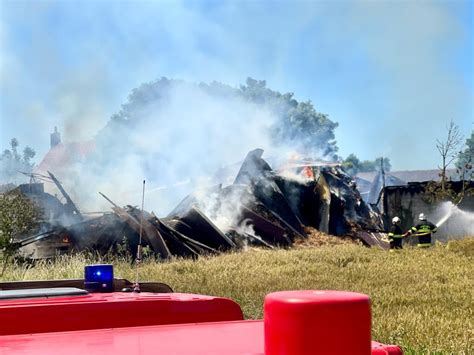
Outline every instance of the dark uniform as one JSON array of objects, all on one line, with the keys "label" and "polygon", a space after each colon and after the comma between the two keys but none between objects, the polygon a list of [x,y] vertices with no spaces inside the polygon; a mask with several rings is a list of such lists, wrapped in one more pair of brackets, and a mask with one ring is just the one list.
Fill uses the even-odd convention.
[{"label": "dark uniform", "polygon": [[419,224],[414,227],[412,227],[410,231],[411,233],[415,233],[419,237],[417,246],[420,247],[429,247],[431,246],[432,234],[436,232],[437,230],[437,226],[430,222],[426,220],[425,221],[421,221]]},{"label": "dark uniform", "polygon": [[390,244],[390,249],[402,249],[402,243],[403,233],[401,227],[397,224],[393,224],[390,229],[390,231],[388,234],[388,236]]}]

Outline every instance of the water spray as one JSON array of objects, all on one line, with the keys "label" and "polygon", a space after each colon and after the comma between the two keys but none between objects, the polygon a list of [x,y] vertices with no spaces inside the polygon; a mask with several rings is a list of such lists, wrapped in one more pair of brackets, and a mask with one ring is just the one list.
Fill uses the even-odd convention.
[{"label": "water spray", "polygon": [[446,202],[450,205],[448,213],[439,220],[436,224],[438,228],[444,224],[454,213],[458,216],[463,218],[463,220],[470,221],[474,222],[474,215],[471,213],[462,210],[458,207],[459,203],[455,204],[455,205],[451,202]]},{"label": "water spray", "polygon": [[462,211],[457,207],[462,200],[461,200],[456,204],[455,205],[451,202],[447,202],[451,205],[449,210],[448,213],[437,222],[436,225],[438,228],[442,225],[450,218],[454,211],[456,209],[460,211]]},{"label": "water spray", "polygon": [[454,208],[457,208],[456,205],[452,205],[449,210],[447,214],[440,219],[436,224],[437,227],[439,228],[441,226],[450,218],[454,211]]}]

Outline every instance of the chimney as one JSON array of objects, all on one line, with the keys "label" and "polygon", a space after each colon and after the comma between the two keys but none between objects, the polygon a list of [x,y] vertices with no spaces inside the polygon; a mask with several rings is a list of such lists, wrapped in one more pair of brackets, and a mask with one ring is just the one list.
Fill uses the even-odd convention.
[{"label": "chimney", "polygon": [[54,132],[50,134],[50,146],[51,150],[53,148],[60,143],[61,143],[61,136],[57,129],[57,128],[55,125]]}]

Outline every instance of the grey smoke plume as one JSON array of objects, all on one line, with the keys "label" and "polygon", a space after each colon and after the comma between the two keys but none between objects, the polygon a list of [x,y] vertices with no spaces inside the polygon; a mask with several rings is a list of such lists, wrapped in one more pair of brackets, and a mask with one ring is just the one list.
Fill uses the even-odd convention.
[{"label": "grey smoke plume", "polygon": [[[187,194],[196,189],[219,183],[226,185],[235,178],[236,169],[229,169],[228,165],[233,163],[236,168],[249,151],[259,147],[278,157],[286,157],[293,149],[316,158],[334,157],[336,149],[333,130],[337,125],[322,114],[316,112],[309,102],[301,103],[292,98],[292,94],[281,94],[265,87],[265,83],[249,79],[246,85],[238,89],[218,83],[196,84],[163,78],[133,90],[128,100],[96,136],[91,153],[71,167],[67,165],[64,170],[54,172],[62,180],[80,206],[87,210],[105,209],[108,204],[97,197],[97,191],[103,192],[118,204],[136,204],[139,200],[140,182],[143,178],[148,181],[147,208],[162,216],[168,212]],[[223,218],[229,218],[230,211],[221,211],[215,214],[218,226],[225,227]],[[239,205],[232,203],[230,209]],[[74,152],[70,158],[74,161]],[[231,198],[237,201],[239,197]]]},{"label": "grey smoke plume", "polygon": [[139,199],[140,181],[145,178],[150,186],[146,199],[147,209],[152,209],[159,215],[165,214],[188,193],[200,186],[208,186],[216,182],[212,180],[212,174],[225,164],[242,160],[247,152],[257,146],[265,148],[271,148],[270,128],[276,121],[277,117],[265,106],[247,102],[236,96],[215,96],[201,90],[198,86],[173,82],[171,87],[161,91],[159,97],[150,99],[147,95],[152,95],[151,91],[143,90],[133,103],[134,107],[123,106],[122,115],[113,117],[107,126],[96,137],[96,148],[93,154],[84,161],[76,165],[72,171],[64,172],[63,178],[72,189],[72,193],[84,209],[106,208],[106,203],[97,204],[96,190],[103,192],[118,204],[136,203]]},{"label": "grey smoke plume", "polygon": [[[128,2],[72,2],[4,2],[0,11],[1,87],[6,98],[0,108],[3,117],[18,120],[24,128],[15,136],[43,153],[46,149],[43,137],[38,137],[38,130],[48,131],[55,125],[62,126],[64,107],[72,125],[85,120],[95,127],[99,111],[111,113],[128,89],[158,73],[195,80],[216,80],[237,83],[247,74],[268,79],[274,85],[320,101],[324,111],[336,116],[341,125],[338,134],[343,155],[353,152],[363,159],[371,159],[375,156],[390,156],[395,168],[433,168],[437,162],[429,143],[419,141],[414,133],[423,130],[432,142],[444,133],[444,125],[451,117],[465,130],[469,129],[473,115],[471,101],[473,82],[471,72],[463,73],[454,67],[456,57],[472,63],[472,35],[464,31],[472,26],[472,19],[462,23],[458,14],[472,12],[472,4],[460,2],[347,2],[246,2],[245,7],[233,2],[221,2],[215,6],[185,2],[149,2],[137,4]],[[58,15],[73,26],[48,27],[52,15]],[[32,34],[31,43],[25,41],[30,38],[15,36],[17,27]],[[11,138],[16,130],[7,126],[5,139]],[[356,129],[361,129],[356,144],[351,138]],[[68,40],[69,47],[56,39],[62,35]],[[61,87],[70,87],[62,96]],[[17,43],[25,47],[23,51],[17,49]],[[379,140],[382,131],[385,138],[383,143]],[[64,58],[75,57],[71,63]]]},{"label": "grey smoke plume", "polygon": [[[39,155],[47,150],[46,134],[56,125],[62,128],[66,114],[66,131],[81,137],[64,136],[65,140],[87,138],[101,126],[129,89],[159,73],[196,81],[213,79],[237,84],[246,75],[265,78],[274,86],[287,90],[294,90],[303,97],[317,100],[323,110],[339,120],[338,138],[342,156],[353,152],[363,159],[389,155],[396,169],[434,168],[438,163],[433,149],[436,137],[443,137],[445,123],[452,117],[465,132],[470,126],[473,115],[471,99],[473,86],[472,71],[456,67],[472,60],[472,35],[469,31],[472,26],[472,4],[460,2],[368,2],[364,1],[312,2],[246,2],[245,6],[236,2],[221,2],[210,5],[200,2],[141,2],[94,2],[10,2],[2,2],[0,29],[0,74],[3,99],[0,106],[2,140],[13,136],[36,149]],[[64,19],[51,27],[51,17]],[[419,131],[427,138],[420,141]],[[131,166],[128,157],[123,164]]]}]

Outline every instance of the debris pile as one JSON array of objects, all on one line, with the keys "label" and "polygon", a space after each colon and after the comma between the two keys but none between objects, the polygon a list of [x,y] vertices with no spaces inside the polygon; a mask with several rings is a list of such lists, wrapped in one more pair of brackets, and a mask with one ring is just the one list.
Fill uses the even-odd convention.
[{"label": "debris pile", "polygon": [[148,247],[158,258],[167,259],[174,256],[195,258],[201,255],[242,248],[250,244],[268,248],[293,246],[294,241],[307,238],[309,226],[324,233],[342,236],[350,236],[369,245],[380,245],[379,237],[375,234],[361,231],[379,231],[382,227],[381,219],[361,197],[352,178],[336,164],[324,164],[308,160],[294,161],[274,169],[262,158],[263,150],[257,149],[248,153],[231,185],[225,186],[220,185],[196,191],[185,198],[164,218],[159,218],[155,215],[131,206],[120,207],[106,196],[102,194],[111,204],[112,212],[93,218],[84,218],[53,174],[49,175],[65,198],[71,214],[79,220],[66,227],[58,225],[45,232],[19,241],[23,255],[35,258],[51,257],[58,253],[87,250],[94,250],[100,253],[112,252],[124,244],[133,252],[137,248],[141,223],[143,245]]},{"label": "debris pile", "polygon": [[307,238],[295,240],[294,247],[302,249],[318,247],[322,246],[345,245],[357,245],[361,243],[359,240],[353,238],[341,236],[339,237],[333,236],[323,233],[312,227],[304,227],[307,234]]}]

